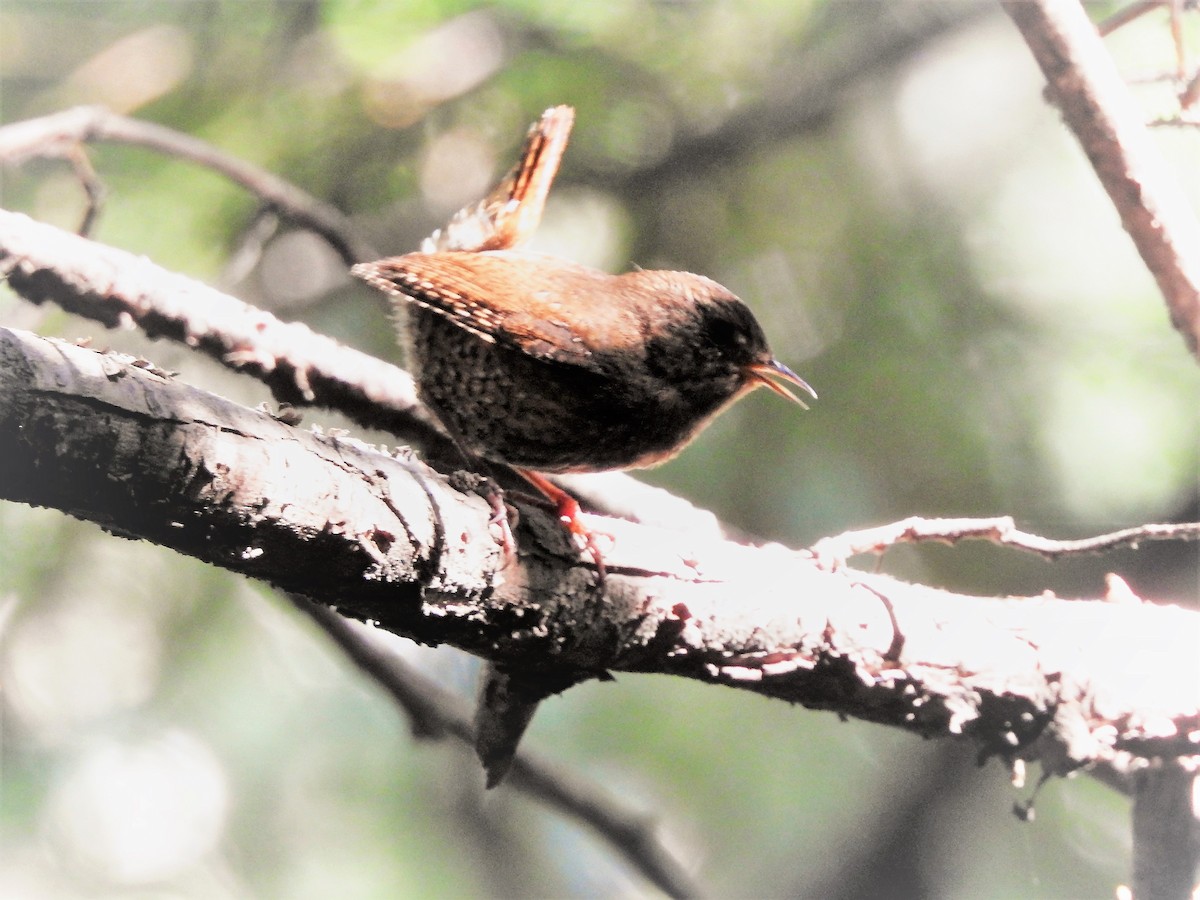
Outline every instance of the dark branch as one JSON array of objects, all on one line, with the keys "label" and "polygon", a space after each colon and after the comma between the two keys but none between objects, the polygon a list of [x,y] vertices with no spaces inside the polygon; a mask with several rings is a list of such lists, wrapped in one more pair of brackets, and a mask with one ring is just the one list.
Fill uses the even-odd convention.
[{"label": "dark branch", "polygon": [[[592,828],[668,896],[683,898],[701,894],[679,861],[672,856],[659,839],[653,816],[624,808],[616,800],[570,770],[523,749],[515,758],[507,783]],[[467,702],[418,673],[393,654],[375,648],[357,626],[326,607],[293,595],[293,600],[344,650],[349,657],[392,695],[409,716],[416,737],[437,739],[449,736],[465,746],[472,747],[475,737]]]},{"label": "dark branch", "polygon": [[1137,773],[1133,815],[1134,847],[1133,876],[1133,897],[1166,900],[1194,898],[1200,869],[1200,799],[1196,759],[1167,764]]}]

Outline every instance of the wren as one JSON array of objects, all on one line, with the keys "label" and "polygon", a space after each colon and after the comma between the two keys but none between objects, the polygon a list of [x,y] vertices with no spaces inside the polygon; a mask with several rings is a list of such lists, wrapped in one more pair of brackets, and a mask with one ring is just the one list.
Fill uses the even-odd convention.
[{"label": "wren", "polygon": [[[401,329],[420,396],[466,453],[533,473],[591,472],[653,466],[677,454],[722,409],[755,387],[765,386],[804,407],[805,403],[780,382],[789,383],[816,397],[807,383],[774,357],[752,312],[726,288],[703,276],[681,272],[639,270],[616,276],[553,257],[509,250],[415,253],[355,266],[352,273],[396,300],[407,314]],[[529,479],[543,491],[545,478]]]}]

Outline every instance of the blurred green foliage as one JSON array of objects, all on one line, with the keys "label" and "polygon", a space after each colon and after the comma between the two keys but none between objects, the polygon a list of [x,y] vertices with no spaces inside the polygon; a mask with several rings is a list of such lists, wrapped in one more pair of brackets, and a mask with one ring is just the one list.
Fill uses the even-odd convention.
[{"label": "blurred green foliage", "polygon": [[[815,385],[822,400],[802,416],[762,391],[730,411],[679,459],[644,476],[693,499],[745,533],[800,546],[824,535],[912,515],[1014,515],[1025,527],[1064,537],[1196,514],[1200,376],[1085,162],[1043,101],[1027,50],[991,3],[506,2],[9,0],[0,7],[0,120],[7,123],[89,102],[170,126],[279,174],[349,213],[385,253],[407,250],[509,166],[529,123],[552,103],[577,107],[577,126],[538,246],[610,269],[663,265],[704,272],[729,285],[758,312],[778,355]],[[636,896],[653,892],[593,837],[505,788],[484,797],[479,769],[463,750],[414,742],[396,710],[288,607],[255,585],[45,511],[0,506],[0,764],[0,895],[261,897]],[[1039,794],[1037,822],[1018,824],[1008,809],[1031,792],[1011,788],[997,765],[975,769],[969,751],[675,679],[623,676],[614,684],[588,684],[544,705],[527,739],[656,817],[714,896],[1096,897],[1127,877],[1127,803],[1086,779],[1051,784]],[[384,308],[314,245],[276,234],[248,273],[227,269],[255,215],[256,201],[215,174],[134,147],[99,145],[88,154],[109,192],[96,235],[379,354],[398,356]],[[882,565],[899,575],[975,592],[1098,594],[1110,569],[1164,602],[1195,601],[1196,555],[1183,547],[1051,565],[982,547],[892,553]],[[80,219],[83,194],[66,165],[40,161],[2,172],[0,203],[70,228]],[[196,384],[254,404],[264,392],[176,348],[115,334],[97,338],[144,354]],[[1122,64],[1170,69],[1164,12],[1112,39]],[[51,309],[31,309],[5,291],[0,310],[7,324],[73,336],[97,330]],[[474,664],[453,652],[400,648],[443,682],[470,693]],[[1157,132],[1164,153],[1177,164],[1193,152],[1193,135]],[[1151,115],[1164,101],[1149,90],[1138,95]]]}]

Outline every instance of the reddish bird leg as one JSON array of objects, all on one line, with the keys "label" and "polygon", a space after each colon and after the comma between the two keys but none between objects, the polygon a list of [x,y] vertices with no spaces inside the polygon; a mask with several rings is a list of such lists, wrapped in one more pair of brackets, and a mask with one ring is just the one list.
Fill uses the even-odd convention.
[{"label": "reddish bird leg", "polygon": [[587,550],[596,567],[599,581],[603,584],[606,574],[606,569],[596,538],[596,534],[583,523],[579,503],[573,496],[553,483],[543,475],[526,469],[516,468],[518,473],[555,505],[557,516],[572,536],[578,538],[583,548]]}]

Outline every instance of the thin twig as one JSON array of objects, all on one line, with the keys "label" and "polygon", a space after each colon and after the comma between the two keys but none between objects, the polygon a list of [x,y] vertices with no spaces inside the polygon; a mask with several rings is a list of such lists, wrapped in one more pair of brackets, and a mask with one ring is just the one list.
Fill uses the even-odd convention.
[{"label": "thin twig", "polygon": [[[653,816],[623,808],[613,796],[568,770],[523,749],[516,758],[506,781],[556,810],[587,825],[666,895],[683,899],[701,894],[681,863],[663,846]],[[372,642],[362,629],[327,607],[291,593],[292,600],[361,668],[392,695],[409,717],[417,738],[442,738],[449,736],[470,748],[475,738],[467,701],[442,688]]]},{"label": "thin twig", "polygon": [[1140,17],[1146,13],[1163,5],[1164,0],[1138,0],[1117,10],[1111,15],[1097,24],[1097,31],[1102,36],[1107,36]]},{"label": "thin twig", "polygon": [[140,146],[211,169],[244,188],[292,222],[317,233],[330,243],[348,265],[377,258],[379,254],[358,232],[353,223],[338,210],[270,172],[232,156],[206,142],[158,124],[121,116],[102,107],[85,106],[0,128],[0,162],[16,164],[33,157],[66,157],[82,143],[107,142]]},{"label": "thin twig", "polygon": [[99,217],[106,194],[105,188],[98,176],[87,155],[81,147],[77,145],[66,154],[85,193],[87,204],[78,229],[80,235],[86,237],[90,235]]},{"label": "thin twig", "polygon": [[888,525],[848,532],[823,539],[809,549],[820,559],[838,564],[856,555],[867,553],[881,553],[898,544],[932,542],[955,544],[962,540],[979,539],[1041,555],[1052,560],[1069,555],[1096,554],[1127,546],[1134,547],[1145,541],[1200,539],[1200,523],[1148,524],[1083,539],[1067,540],[1050,539],[1018,529],[1011,517],[931,519],[913,517]]},{"label": "thin twig", "polygon": [[281,225],[279,215],[268,207],[262,206],[242,231],[223,268],[217,283],[223,290],[239,283],[250,274],[262,259],[263,252],[269,241],[277,235]]},{"label": "thin twig", "polygon": [[1169,0],[1170,20],[1170,27],[1173,43],[1176,53],[1176,74],[1179,81],[1186,77],[1188,66],[1187,50],[1183,32],[1183,23],[1182,18],[1184,10],[1184,0]]},{"label": "thin twig", "polygon": [[1189,111],[1196,103],[1200,98],[1200,71],[1186,82],[1187,83],[1179,95],[1179,103],[1182,110]]},{"label": "thin twig", "polygon": [[1192,129],[1200,127],[1200,120],[1195,113],[1189,110],[1177,115],[1164,116],[1151,120],[1147,123],[1148,127],[1163,128],[1183,128]]}]

